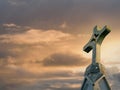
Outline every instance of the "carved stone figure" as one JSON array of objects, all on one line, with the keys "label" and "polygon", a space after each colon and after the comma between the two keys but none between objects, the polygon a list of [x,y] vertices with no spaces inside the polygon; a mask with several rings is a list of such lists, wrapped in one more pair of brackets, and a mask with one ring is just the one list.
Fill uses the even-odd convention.
[{"label": "carved stone figure", "polygon": [[106,36],[110,33],[110,29],[106,26],[102,29],[98,29],[97,25],[93,30],[93,34],[91,38],[88,43],[84,46],[83,50],[88,53],[89,52],[92,50],[93,50],[92,53],[92,63],[87,67],[84,77],[85,75],[85,78],[81,88],[81,90],[111,90],[111,89],[106,79],[103,65],[100,62],[100,48],[103,41]]}]

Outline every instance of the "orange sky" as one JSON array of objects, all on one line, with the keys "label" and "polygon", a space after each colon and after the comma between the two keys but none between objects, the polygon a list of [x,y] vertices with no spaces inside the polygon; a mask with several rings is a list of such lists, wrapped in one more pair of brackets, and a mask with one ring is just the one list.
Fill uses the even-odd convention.
[{"label": "orange sky", "polygon": [[120,46],[119,38],[120,38],[119,32],[120,27],[119,23],[120,9],[120,1],[116,0],[105,0],[107,1],[102,0],[98,1],[94,0],[51,0],[1,0],[0,3],[0,52],[0,90],[62,90],[79,90],[84,77],[83,76],[86,67],[90,64],[91,60],[91,53],[86,54],[83,50],[83,46],[88,42],[92,34],[92,31],[95,25],[103,27],[107,25],[111,28],[111,33],[107,36],[103,42],[101,49],[101,62],[105,65],[108,78],[110,84],[113,89],[119,90],[120,86],[119,87],[120,66],[119,68],[120,63],[119,58],[120,60],[119,54],[120,50],[119,46]]}]

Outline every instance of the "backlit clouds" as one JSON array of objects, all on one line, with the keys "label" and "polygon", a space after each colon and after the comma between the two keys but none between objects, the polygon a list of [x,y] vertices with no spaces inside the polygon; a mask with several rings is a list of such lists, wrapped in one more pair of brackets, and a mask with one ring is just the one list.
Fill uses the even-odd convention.
[{"label": "backlit clouds", "polygon": [[[33,73],[25,70],[24,68],[16,66],[2,66],[0,70],[0,75],[1,73],[0,80],[3,82],[1,83],[0,84],[0,88],[3,90],[9,90],[13,89],[18,90],[24,89],[23,90],[29,89],[32,90],[34,88],[34,90],[37,90],[41,88],[42,90],[46,90],[47,88],[52,89],[56,89],[54,90],[58,89],[67,88],[65,89],[72,88],[79,88],[80,86],[81,78],[82,74],[79,72],[75,73],[70,70],[64,70],[60,69],[62,70],[57,69],[55,69],[59,71],[55,71],[53,67],[53,70],[49,71],[43,71],[41,68],[37,69],[41,71],[41,73]],[[28,67],[31,68],[33,67]],[[32,89],[30,89],[31,87]]]},{"label": "backlit clouds", "polygon": [[69,53],[57,53],[55,54],[54,54],[48,57],[43,60],[43,65],[46,66],[71,66],[69,67],[74,66],[83,66],[87,64],[89,64],[87,63],[91,60],[88,60],[85,58],[79,55],[77,55]]},{"label": "backlit clouds", "polygon": [[24,33],[23,33],[12,35],[8,34],[10,35],[6,34],[8,35],[2,35],[0,36],[3,40],[4,38],[3,42],[11,42],[19,44],[21,43],[22,44],[26,44],[24,43],[29,44],[33,44],[43,42],[49,43],[50,42],[58,42],[56,41],[71,39],[71,35],[70,34],[66,34],[59,31],[51,30],[45,31],[39,30],[31,29],[29,30]]},{"label": "backlit clouds", "polygon": [[[85,57],[86,55],[81,54],[82,47],[83,47],[85,43],[89,40],[90,35],[88,34],[83,34],[77,33],[79,34],[66,33],[62,31],[54,29],[47,30],[39,29],[35,29],[30,27],[24,26],[20,26],[16,24],[12,23],[8,23],[10,24],[3,24],[1,33],[2,32],[0,36],[0,64],[1,68],[0,71],[1,75],[0,77],[4,83],[0,83],[1,88],[4,90],[9,90],[13,89],[18,90],[24,89],[23,90],[34,88],[34,90],[38,90],[40,87],[43,90],[49,89],[54,90],[60,90],[62,89],[67,90],[69,89],[74,90],[79,90],[81,84],[83,79],[83,73],[85,70],[85,66],[87,66],[91,61],[90,59]],[[115,85],[114,82],[113,82],[112,86],[114,89]],[[109,47],[105,47],[103,50],[109,49]],[[64,28],[68,26],[64,25],[66,23],[63,23]],[[114,79],[110,79],[111,81]],[[108,42],[109,40],[105,41]]]},{"label": "backlit clouds", "polygon": [[[119,69],[120,61],[119,53],[120,49],[119,37],[120,22],[119,18],[120,14],[119,9],[120,11],[120,1],[116,0],[73,0],[0,0],[0,82],[0,90],[79,90],[83,79],[83,75],[86,67],[91,61],[91,54],[87,54],[82,51],[83,46],[87,43],[90,38],[92,34],[92,30],[95,25],[101,26],[107,25],[111,27],[112,31],[108,37],[107,37],[102,45],[102,58],[101,62],[105,64],[108,71],[108,78],[113,89],[119,90]],[[114,69],[113,67],[114,66],[118,69]]]},{"label": "backlit clouds", "polygon": [[[26,27],[19,26],[15,24],[11,23],[12,24],[3,24],[4,28],[3,30],[6,30],[6,28],[8,28],[7,31],[4,33],[2,34],[1,32],[0,41],[1,50],[0,52],[1,64],[5,64],[24,65],[28,65],[33,63],[34,65],[36,62],[40,62],[43,61],[43,63],[39,63],[40,65],[42,64],[46,66],[56,66],[60,64],[60,66],[66,66],[64,65],[71,66],[71,65],[76,66],[83,65],[87,63],[87,60],[82,60],[86,58],[81,57],[83,56],[76,55],[81,52],[80,51],[81,45],[80,47],[78,43],[82,43],[83,42],[78,39],[81,38],[85,38],[84,35],[73,35],[69,33],[65,33],[61,31],[53,30],[48,30],[34,29]],[[52,62],[50,61],[52,60],[47,58],[50,57],[57,60],[54,61],[56,62]],[[48,63],[51,63],[51,65],[48,65]],[[73,60],[75,59],[75,63],[72,62],[74,62]],[[68,55],[67,52],[70,52]],[[73,45],[77,44],[76,45],[76,46]],[[71,48],[75,47],[74,48],[74,49]],[[65,63],[63,62],[66,61]],[[85,36],[87,36],[86,34]]]},{"label": "backlit clouds", "polygon": [[[28,72],[21,68],[15,67],[6,67],[6,69],[2,67],[0,71],[1,75],[0,77],[2,82],[1,84],[0,82],[0,88],[3,90],[9,90],[13,89],[15,90],[19,90],[23,89],[24,90],[28,89],[33,90],[33,89],[36,90],[42,89],[43,90],[49,89],[50,90],[62,90],[60,89],[69,90],[79,90],[83,79],[83,72],[82,74],[79,72],[75,73],[71,71],[63,71],[65,70],[59,71],[53,71],[49,72],[49,71],[45,73],[45,72],[41,71],[44,72],[40,74],[40,73],[35,74]],[[115,70],[117,69],[113,67],[108,69],[108,74],[109,76],[107,77],[109,81],[111,86],[112,86],[112,89],[119,90],[119,70]],[[10,74],[12,75],[9,75]]]},{"label": "backlit clouds", "polygon": [[[58,30],[50,29],[51,30],[36,29],[24,26],[20,26],[16,24],[11,23],[7,24],[3,24],[4,29],[0,29],[3,30],[1,31],[6,30],[5,32],[0,34],[0,64],[1,68],[0,71],[1,75],[0,77],[4,83],[0,83],[1,88],[4,90],[9,90],[13,89],[18,90],[24,89],[23,90],[34,88],[34,90],[38,90],[40,87],[43,90],[49,89],[54,90],[60,90],[62,89],[67,90],[69,89],[74,90],[79,89],[83,79],[83,73],[85,69],[85,65],[86,67],[91,61],[90,59],[85,57],[86,55],[81,54],[82,47],[83,47],[85,43],[89,40],[90,35],[88,34],[79,34],[66,33],[62,31]],[[109,47],[105,47],[104,50],[109,49]],[[112,88],[113,86],[114,89],[115,85],[113,81]],[[114,79],[110,79],[111,81]],[[109,40],[105,41],[108,42]],[[113,75],[112,73],[111,76]],[[59,83],[56,82],[61,82]]]},{"label": "backlit clouds", "polygon": [[[90,60],[87,59],[81,55],[78,54],[79,49],[82,46],[77,45],[78,41],[80,41],[79,43],[83,43],[79,39],[80,38],[85,38],[84,35],[74,35],[69,33],[65,33],[61,31],[57,30],[50,30],[34,29],[26,27],[23,27],[12,23],[10,24],[3,24],[4,29],[2,29],[7,31],[3,33],[1,33],[0,40],[0,50],[1,48],[0,55],[0,64],[1,68],[0,71],[1,75],[0,77],[4,83],[0,83],[0,85],[1,89],[5,90],[9,90],[13,89],[15,90],[19,90],[23,89],[24,90],[34,88],[34,90],[38,90],[40,88],[43,90],[50,89],[54,90],[52,89],[58,90],[62,87],[67,90],[68,89],[75,89],[80,87],[81,77],[83,74],[83,70],[78,69],[84,67]],[[76,67],[73,69],[70,67],[72,66]],[[74,47],[76,49],[71,49]],[[76,43],[76,47],[74,46]],[[74,51],[78,50],[77,52]],[[56,82],[60,82],[60,83],[58,83]],[[65,82],[63,83],[61,83],[61,82]],[[53,79],[55,80],[50,80]],[[52,82],[54,83],[49,83]]]}]

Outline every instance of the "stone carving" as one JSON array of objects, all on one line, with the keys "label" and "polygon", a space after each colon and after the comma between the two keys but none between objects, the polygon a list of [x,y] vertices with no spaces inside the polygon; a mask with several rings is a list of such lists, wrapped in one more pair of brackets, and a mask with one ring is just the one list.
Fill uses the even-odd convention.
[{"label": "stone carving", "polygon": [[103,41],[106,36],[110,33],[110,29],[106,26],[102,29],[98,29],[97,25],[93,30],[93,34],[91,38],[88,43],[84,46],[83,50],[88,53],[92,50],[93,50],[92,53],[92,62],[87,68],[85,72],[85,78],[81,88],[81,90],[111,90],[111,89],[107,81],[105,76],[104,67],[100,62],[100,48]]}]

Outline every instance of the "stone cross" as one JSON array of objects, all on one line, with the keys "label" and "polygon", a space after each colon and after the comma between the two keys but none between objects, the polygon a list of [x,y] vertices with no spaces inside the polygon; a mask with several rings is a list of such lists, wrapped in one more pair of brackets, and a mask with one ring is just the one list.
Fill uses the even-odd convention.
[{"label": "stone cross", "polygon": [[93,34],[91,38],[88,43],[84,46],[83,50],[88,53],[89,52],[92,50],[93,50],[92,57],[92,62],[86,69],[85,76],[84,74],[85,78],[82,85],[81,90],[111,90],[110,86],[109,85],[105,76],[104,68],[102,67],[104,67],[100,62],[100,51],[101,45],[104,39],[107,35],[109,32],[110,34],[110,28],[109,30],[107,26],[103,27],[105,28],[100,29],[96,26],[93,30]]},{"label": "stone cross", "polygon": [[110,32],[110,28],[109,30],[107,26],[106,25],[103,29],[99,29],[96,25],[93,31],[93,34],[91,38],[88,43],[84,46],[83,50],[88,53],[89,52],[93,49],[92,58],[92,64],[97,63],[101,62],[100,61],[100,49],[103,39],[104,41],[105,35],[106,37],[109,32]]}]

